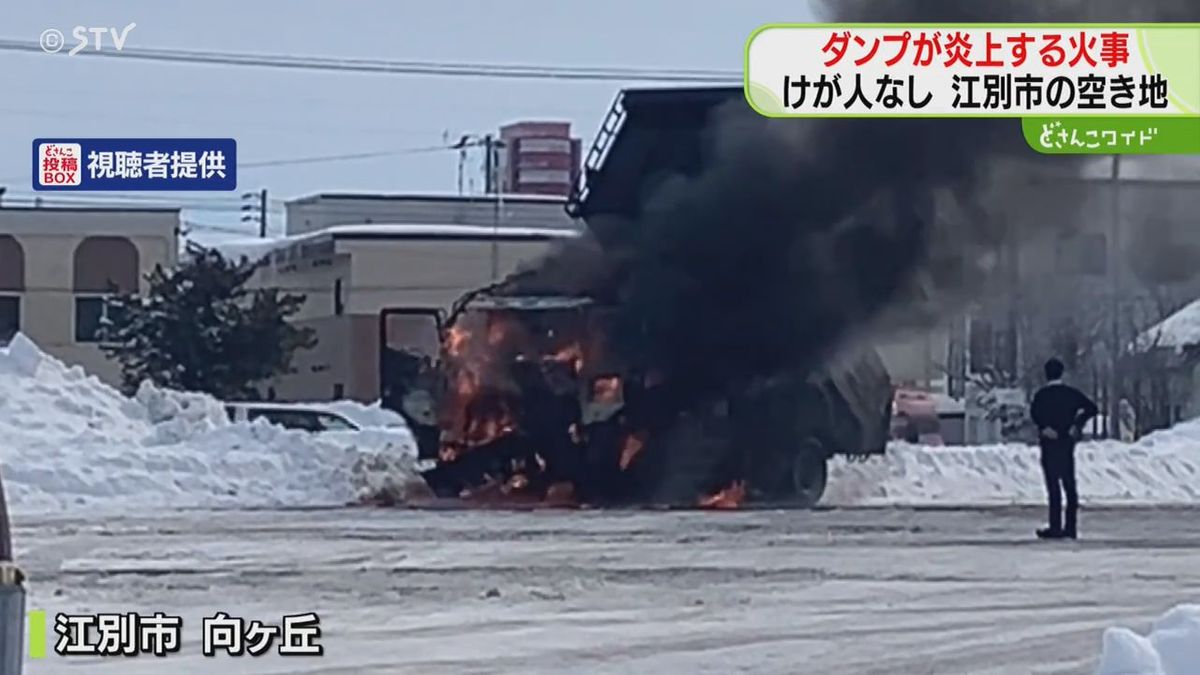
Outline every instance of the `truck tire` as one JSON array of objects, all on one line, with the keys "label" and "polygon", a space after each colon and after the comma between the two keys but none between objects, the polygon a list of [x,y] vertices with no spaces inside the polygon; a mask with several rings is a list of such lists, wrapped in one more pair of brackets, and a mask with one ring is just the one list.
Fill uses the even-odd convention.
[{"label": "truck tire", "polygon": [[828,473],[826,452],[819,440],[809,437],[802,442],[793,455],[791,467],[792,489],[791,501],[797,508],[814,508],[819,504],[826,488]]}]

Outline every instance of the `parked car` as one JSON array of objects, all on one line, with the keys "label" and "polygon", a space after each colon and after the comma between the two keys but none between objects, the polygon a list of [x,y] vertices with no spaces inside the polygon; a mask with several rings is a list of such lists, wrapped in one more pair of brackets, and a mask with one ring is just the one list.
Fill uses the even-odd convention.
[{"label": "parked car", "polygon": [[225,403],[226,412],[232,422],[252,421],[262,418],[273,424],[287,428],[311,432],[342,431],[361,431],[362,427],[345,416],[318,404],[308,404],[244,402]]},{"label": "parked car", "polygon": [[[417,458],[417,443],[410,428],[399,415],[395,416],[395,420],[382,421],[375,415],[366,414],[362,419],[355,419],[327,404],[314,403],[244,402],[225,402],[224,407],[231,422],[248,422],[263,419],[272,424],[289,429],[331,436],[340,442],[348,441],[357,445],[412,455],[414,462]],[[417,461],[418,468],[427,466],[432,463]]]},{"label": "parked car", "polygon": [[893,416],[891,421],[890,438],[915,444],[930,445],[944,445],[945,442],[941,434],[941,423],[934,398],[927,392],[902,387],[896,389],[893,401]]}]

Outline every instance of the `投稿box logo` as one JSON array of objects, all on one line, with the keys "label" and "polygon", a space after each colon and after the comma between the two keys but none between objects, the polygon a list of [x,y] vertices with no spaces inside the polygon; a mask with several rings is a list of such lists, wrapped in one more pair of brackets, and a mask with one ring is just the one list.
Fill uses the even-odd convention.
[{"label": "\u6295\u7a3fbox logo", "polygon": [[36,180],[39,185],[47,187],[56,186],[77,186],[81,184],[80,168],[82,157],[82,146],[77,143],[40,143],[38,150],[38,168],[36,174]]}]

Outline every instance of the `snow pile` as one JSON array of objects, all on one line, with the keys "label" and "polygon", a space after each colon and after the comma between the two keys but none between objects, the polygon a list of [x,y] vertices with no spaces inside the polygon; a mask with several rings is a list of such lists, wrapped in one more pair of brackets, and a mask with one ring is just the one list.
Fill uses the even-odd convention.
[{"label": "snow pile", "polygon": [[[886,456],[857,464],[838,459],[831,464],[828,488],[824,502],[831,505],[886,505],[1044,504],[1045,490],[1037,446],[1006,444],[975,446],[925,446],[891,443]],[[1080,502],[1095,504],[1200,504],[1200,420],[1193,420],[1147,436],[1134,443],[1100,441],[1080,443],[1075,453]]]},{"label": "snow pile", "polygon": [[1102,655],[1095,675],[1193,675],[1200,672],[1200,605],[1180,605],[1171,610],[1154,623],[1149,636],[1142,636],[1129,629],[1120,627],[1109,628],[1104,634]]},{"label": "snow pile", "polygon": [[131,399],[75,367],[67,367],[20,334],[0,354],[0,466],[11,507],[15,510],[114,509],[213,506],[241,507],[335,505],[382,498],[393,502],[422,486],[413,469],[416,453],[411,434],[380,430],[367,433],[312,434],[279,428],[262,422],[230,424],[220,403],[208,396],[164,391],[145,383]]}]

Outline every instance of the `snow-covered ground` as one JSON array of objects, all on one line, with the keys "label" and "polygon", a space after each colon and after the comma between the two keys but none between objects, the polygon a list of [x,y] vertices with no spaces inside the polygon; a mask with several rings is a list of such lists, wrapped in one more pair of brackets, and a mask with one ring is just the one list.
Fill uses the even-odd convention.
[{"label": "snow-covered ground", "polygon": [[[203,511],[116,518],[17,517],[15,533],[19,556],[30,575],[30,608],[68,612],[164,611],[184,617],[183,651],[163,659],[48,658],[30,663],[29,675],[134,675],[158,673],[400,674],[729,673],[852,675],[1019,675],[1044,674],[1093,675],[1104,648],[1106,661],[1116,658],[1110,626],[1122,626],[1144,635],[1169,608],[1200,599],[1200,509],[1092,508],[1084,511],[1082,541],[1040,543],[1031,532],[1045,516],[1040,508],[999,507],[988,509],[855,508],[811,512],[443,511],[356,509],[289,511]],[[323,628],[324,657],[202,657],[200,620],[219,611],[273,623],[285,614],[317,612]],[[1186,624],[1182,616],[1160,624],[1156,649],[1164,654],[1197,645],[1173,630]],[[1197,671],[1133,670],[1100,671],[1105,675],[1194,675]]]},{"label": "snow-covered ground", "polygon": [[410,489],[420,489],[420,479],[412,472],[416,446],[406,429],[372,430],[368,434],[330,433],[318,436],[279,428],[262,422],[231,424],[218,401],[204,395],[169,392],[145,385],[130,399],[76,367],[69,367],[41,352],[32,342],[18,335],[7,348],[0,349],[0,463],[11,508],[16,512],[103,511],[138,512],[149,508],[215,506],[297,506],[342,505],[385,492],[404,494]]}]

